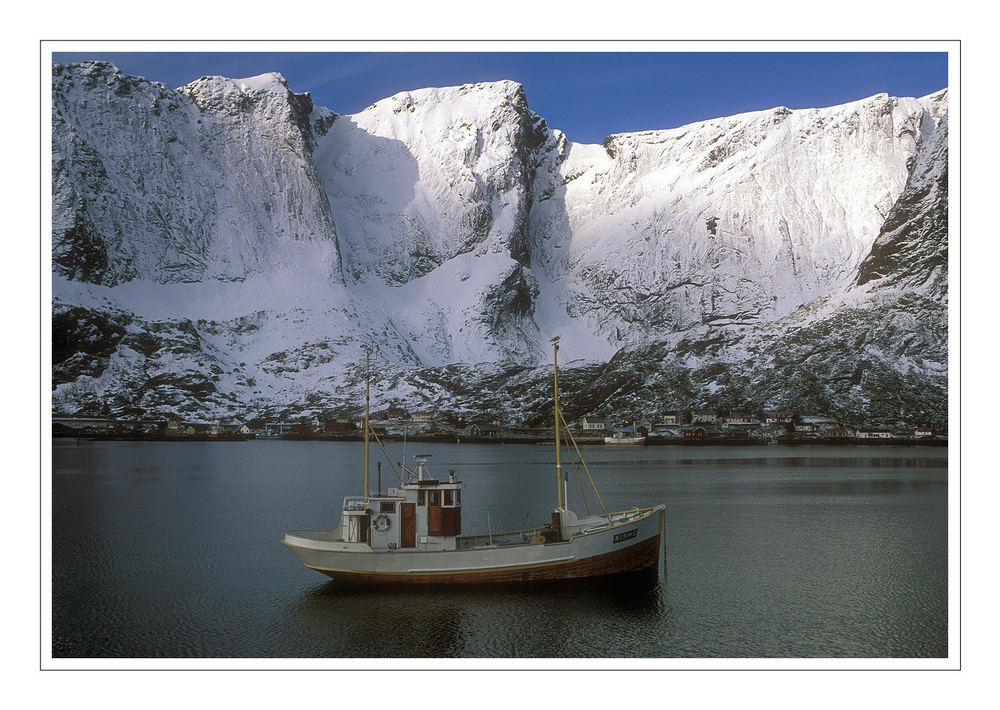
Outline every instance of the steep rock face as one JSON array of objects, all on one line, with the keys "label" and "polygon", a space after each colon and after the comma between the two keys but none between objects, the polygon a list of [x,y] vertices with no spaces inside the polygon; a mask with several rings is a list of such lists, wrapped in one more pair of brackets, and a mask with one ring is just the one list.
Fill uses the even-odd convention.
[{"label": "steep rock face", "polygon": [[254,273],[313,263],[331,278],[340,278],[334,225],[311,159],[313,137],[308,119],[312,104],[307,95],[291,94],[280,75],[266,75],[240,82],[207,76],[178,91],[121,72],[108,63],[53,66],[53,259],[57,275],[107,286],[140,279],[160,283],[242,279]]},{"label": "steep rock face", "polygon": [[533,148],[545,137],[546,125],[528,107],[522,86],[509,81],[440,89],[426,89],[398,94],[375,104],[356,115],[340,117],[319,141],[316,161],[337,220],[347,274],[356,282],[376,277],[389,285],[398,285],[427,274],[451,258],[468,253],[504,252],[526,266]]},{"label": "steep rock face", "polygon": [[904,190],[887,217],[868,255],[859,266],[855,283],[859,287],[866,286],[870,289],[907,288],[920,289],[937,300],[947,304],[948,226],[948,173],[947,116],[943,116],[937,130],[925,136],[922,141]]}]

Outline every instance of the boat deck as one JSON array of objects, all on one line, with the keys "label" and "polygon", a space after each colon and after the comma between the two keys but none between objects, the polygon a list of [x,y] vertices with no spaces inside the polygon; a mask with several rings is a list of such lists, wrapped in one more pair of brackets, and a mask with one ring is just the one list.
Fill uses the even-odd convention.
[{"label": "boat deck", "polygon": [[[551,525],[525,529],[475,535],[462,535],[455,538],[457,550],[466,550],[493,547],[506,547],[528,545],[539,545],[553,542]],[[659,508],[637,508],[626,511],[621,511],[598,516],[608,521],[602,525],[593,526],[584,531],[575,533],[573,537],[601,531],[636,521],[647,516]],[[286,533],[286,538],[296,538],[304,542],[335,543],[345,543],[339,530],[291,530]],[[395,548],[396,552],[417,551],[417,548]],[[365,543],[347,543],[353,546],[368,547]]]}]

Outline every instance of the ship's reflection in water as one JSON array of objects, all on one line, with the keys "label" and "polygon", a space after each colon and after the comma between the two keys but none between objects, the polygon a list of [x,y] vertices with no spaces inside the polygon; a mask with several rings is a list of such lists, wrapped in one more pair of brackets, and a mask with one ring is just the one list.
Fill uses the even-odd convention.
[{"label": "ship's reflection in water", "polygon": [[473,657],[524,658],[655,656],[655,646],[644,633],[631,633],[627,630],[662,626],[666,610],[663,600],[662,573],[654,570],[645,573],[574,582],[495,586],[436,586],[405,588],[385,586],[355,586],[332,581],[309,590],[291,612],[288,624],[291,633],[310,643],[304,655],[355,657]]}]

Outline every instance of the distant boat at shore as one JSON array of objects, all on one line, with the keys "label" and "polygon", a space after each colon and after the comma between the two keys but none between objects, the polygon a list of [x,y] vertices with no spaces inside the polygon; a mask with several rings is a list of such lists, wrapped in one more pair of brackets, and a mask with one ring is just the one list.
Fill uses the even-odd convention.
[{"label": "distant boat at shore", "polygon": [[646,437],[642,436],[612,435],[614,436],[606,436],[603,442],[607,445],[620,445],[643,446],[646,444]]},{"label": "distant boat at shore", "polygon": [[612,435],[603,437],[605,445],[645,446],[646,442],[646,436],[642,434],[638,428],[633,423],[633,426],[617,428],[613,431]]}]

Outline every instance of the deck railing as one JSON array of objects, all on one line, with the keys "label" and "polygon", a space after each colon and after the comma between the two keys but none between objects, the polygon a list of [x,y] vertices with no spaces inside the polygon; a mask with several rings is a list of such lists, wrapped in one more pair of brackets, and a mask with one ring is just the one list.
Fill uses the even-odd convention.
[{"label": "deck railing", "polygon": [[336,542],[341,541],[340,532],[339,530],[291,530],[286,532],[287,536],[297,537],[316,541],[329,542]]},{"label": "deck railing", "polygon": [[[549,526],[543,526],[534,528],[480,535],[460,536],[456,538],[457,549],[469,549],[484,546],[500,546],[538,543],[545,532],[553,529]],[[630,521],[643,517],[655,509],[650,507],[648,508],[635,508],[631,510],[610,513],[597,516],[608,520],[607,527],[628,523]],[[606,526],[598,526],[597,530],[604,529]]]}]

